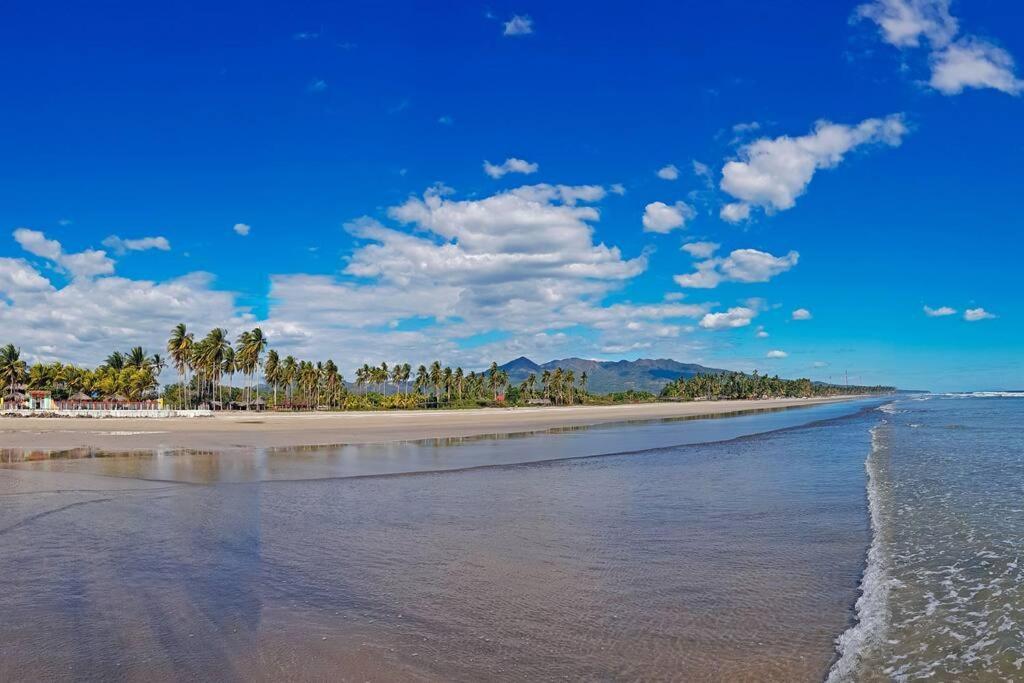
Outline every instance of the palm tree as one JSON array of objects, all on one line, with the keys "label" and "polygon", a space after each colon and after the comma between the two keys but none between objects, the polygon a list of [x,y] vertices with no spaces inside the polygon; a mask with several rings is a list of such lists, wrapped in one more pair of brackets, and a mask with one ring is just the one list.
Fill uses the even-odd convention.
[{"label": "palm tree", "polygon": [[142,369],[149,366],[149,360],[141,346],[134,346],[123,359],[124,367],[135,369]]},{"label": "palm tree", "polygon": [[213,328],[202,341],[199,362],[210,384],[211,394],[211,399],[216,395],[218,384],[223,371],[223,365],[226,349],[230,347],[227,330],[221,328]]},{"label": "palm tree", "polygon": [[585,371],[583,371],[580,378],[580,389],[582,394],[586,395],[587,391],[587,387],[589,379],[588,373]]},{"label": "palm tree", "polygon": [[275,350],[270,350],[267,355],[267,358],[264,365],[264,371],[266,379],[273,389],[273,396],[275,407],[277,403],[277,392],[280,381],[280,361],[278,352]]},{"label": "palm tree", "polygon": [[401,364],[395,364],[391,370],[391,379],[394,383],[396,387],[396,393],[400,393],[403,380],[403,374],[404,366]]},{"label": "palm tree", "polygon": [[250,385],[248,401],[252,401],[253,390],[258,396],[259,378],[259,370],[261,358],[269,343],[261,328],[257,327],[247,333],[244,344],[240,335],[238,343],[242,343],[244,354],[243,369],[248,376]]},{"label": "palm tree", "polygon": [[9,387],[9,392],[14,393],[16,384],[21,381],[26,371],[26,365],[24,360],[20,358],[20,349],[9,343],[0,350],[0,380]]},{"label": "palm tree", "polygon": [[488,385],[492,391],[493,399],[497,402],[498,392],[498,388],[500,380],[499,374],[500,370],[496,362],[493,361],[488,371]]},{"label": "palm tree", "polygon": [[292,387],[297,377],[297,372],[298,368],[296,360],[293,356],[289,355],[282,361],[281,380],[285,386],[286,392],[286,399],[290,405],[293,400]]},{"label": "palm tree", "polygon": [[429,375],[430,382],[434,389],[435,399],[439,404],[440,400],[441,387],[443,376],[442,366],[439,361],[435,360],[430,366]]},{"label": "palm tree", "polygon": [[[229,344],[225,349],[221,367],[222,372],[229,376],[229,389],[228,393],[229,403],[233,398],[233,376],[238,368],[236,352]],[[220,399],[223,404],[223,391]]]},{"label": "palm tree", "polygon": [[123,353],[119,351],[115,351],[107,357],[104,363],[105,366],[113,370],[118,371],[122,370],[126,364],[126,359]]},{"label": "palm tree", "polygon": [[179,401],[183,400],[187,406],[187,391],[186,376],[190,361],[194,335],[188,332],[185,323],[179,323],[172,331],[167,344],[167,350],[178,372],[182,396],[179,397]]},{"label": "palm tree", "polygon": [[464,375],[464,371],[461,367],[457,367],[454,374],[454,383],[457,393],[458,400],[461,402],[463,397]]},{"label": "palm tree", "polygon": [[429,385],[430,381],[430,375],[425,365],[419,365],[414,383],[414,391],[421,393],[423,389]]},{"label": "palm tree", "polygon": [[401,381],[404,386],[406,395],[408,395],[408,382],[410,378],[411,374],[411,366],[409,363],[405,363],[400,367],[402,367],[401,374]]}]

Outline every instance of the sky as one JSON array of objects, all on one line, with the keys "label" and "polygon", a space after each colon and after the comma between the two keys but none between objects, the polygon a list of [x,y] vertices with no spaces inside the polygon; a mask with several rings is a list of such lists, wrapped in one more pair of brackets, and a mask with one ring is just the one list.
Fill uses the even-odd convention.
[{"label": "sky", "polygon": [[1024,150],[1021,8],[1009,0],[873,0],[869,2],[541,3],[314,2],[80,3],[9,2],[0,32],[0,342],[17,344],[29,359],[99,363],[111,351],[137,345],[162,353],[171,327],[182,321],[200,337],[215,325],[236,333],[259,324],[280,353],[335,361],[346,374],[364,363],[441,361],[474,370],[524,354],[539,362],[571,356],[602,359],[668,358],[737,370],[934,390],[1024,389],[1019,158]]}]

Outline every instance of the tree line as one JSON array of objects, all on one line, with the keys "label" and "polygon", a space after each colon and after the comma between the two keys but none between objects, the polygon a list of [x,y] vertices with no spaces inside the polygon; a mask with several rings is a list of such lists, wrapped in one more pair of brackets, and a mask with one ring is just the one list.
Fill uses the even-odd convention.
[{"label": "tree line", "polygon": [[681,377],[669,383],[662,389],[661,397],[688,400],[733,400],[771,398],[820,397],[857,394],[876,394],[894,391],[894,386],[850,386],[814,382],[806,378],[787,380],[774,376],[760,375],[756,370],[751,374],[735,372],[715,374],[700,374],[690,377]]},{"label": "tree line", "polygon": [[159,354],[148,355],[141,347],[135,347],[126,352],[113,351],[100,366],[92,369],[58,361],[28,365],[21,355],[20,350],[10,343],[0,348],[0,380],[7,395],[14,394],[19,386],[24,385],[30,390],[48,390],[55,400],[65,400],[79,393],[93,397],[102,398],[118,395],[133,401],[155,398],[160,374],[167,364]]}]

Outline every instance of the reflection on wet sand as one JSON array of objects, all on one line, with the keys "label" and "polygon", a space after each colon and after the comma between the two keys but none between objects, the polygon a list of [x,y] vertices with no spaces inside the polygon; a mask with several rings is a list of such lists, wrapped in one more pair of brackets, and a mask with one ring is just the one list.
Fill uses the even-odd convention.
[{"label": "reflection on wet sand", "polygon": [[[723,443],[661,448],[639,454],[555,461],[596,434],[598,445],[661,443],[655,432],[673,425],[629,426],[553,435],[452,445],[398,444],[354,458],[344,448],[285,453],[261,451],[241,457],[198,453],[23,461],[0,468],[0,637],[0,680],[498,680],[610,679],[819,680],[832,658],[832,640],[847,625],[868,537],[863,488],[868,416],[855,417]],[[539,463],[396,476],[310,479],[313,472],[366,471],[373,458],[420,467],[515,456],[525,446]],[[745,430],[778,426],[771,414]],[[140,470],[163,482],[130,477]]]},{"label": "reflection on wet sand", "polygon": [[725,440],[855,413],[878,403],[861,401],[793,409],[773,409],[740,413],[727,419],[684,417],[606,425],[563,427],[535,432],[330,446],[306,446],[283,448],[248,448],[227,452],[193,449],[162,449],[120,452],[89,449],[74,449],[58,451],[12,449],[0,450],[0,464],[54,472],[85,473],[153,480],[204,483],[222,483],[385,475],[471,468],[642,451],[680,445]]}]

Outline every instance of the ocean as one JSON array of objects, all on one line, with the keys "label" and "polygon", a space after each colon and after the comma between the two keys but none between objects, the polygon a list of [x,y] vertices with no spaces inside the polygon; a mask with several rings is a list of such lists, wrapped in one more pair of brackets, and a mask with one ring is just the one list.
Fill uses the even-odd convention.
[{"label": "ocean", "polygon": [[624,424],[516,436],[240,453],[47,454],[5,451],[0,461],[0,680],[623,680],[914,680],[1013,679],[1021,664],[1017,555],[1021,542],[1022,435],[1013,398],[934,396],[865,401],[720,419]]},{"label": "ocean", "polygon": [[921,395],[892,402],[880,407],[881,419],[872,429],[872,450],[867,462],[873,538],[858,608],[860,622],[840,640],[842,655],[829,680],[950,680],[1006,681],[1024,679],[1024,568],[1019,564],[1024,545],[1024,393],[982,392],[971,394]]}]

